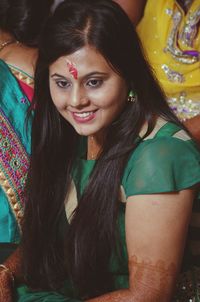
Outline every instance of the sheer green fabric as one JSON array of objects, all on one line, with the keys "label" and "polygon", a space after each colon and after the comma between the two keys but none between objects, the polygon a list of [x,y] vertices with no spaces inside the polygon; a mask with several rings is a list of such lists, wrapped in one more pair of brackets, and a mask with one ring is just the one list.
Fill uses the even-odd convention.
[{"label": "sheer green fabric", "polygon": [[18,294],[22,297],[17,301],[24,302],[36,302],[34,301],[41,302],[81,302],[81,300],[78,300],[71,298],[66,297],[61,294],[54,292],[33,292],[29,291],[27,287],[22,287],[18,289]]},{"label": "sheer green fabric", "polygon": [[[132,154],[125,169],[121,184],[127,197],[132,195],[145,194],[153,194],[165,192],[170,192],[182,190],[190,187],[200,182],[200,154],[195,145],[188,136],[181,140],[178,135],[180,128],[171,123],[167,123],[157,131],[153,137],[143,140]],[[128,288],[129,284],[128,265],[128,260],[125,236],[125,203],[120,202],[118,222],[119,234],[122,249],[120,257],[113,251],[108,270],[111,272],[114,278],[114,283],[110,291],[124,288]],[[80,301],[72,299],[77,296],[69,289],[65,288],[65,294],[60,294],[44,292],[39,293],[30,291],[25,287],[21,286],[18,289],[16,301],[21,302],[38,301],[42,302],[49,301],[53,301],[57,302],[64,301]],[[75,161],[72,178],[76,188],[78,199],[82,194],[94,167],[96,161],[90,161],[79,158]]]},{"label": "sheer green fabric", "polygon": [[158,137],[158,138],[146,140],[140,144],[129,160],[122,183],[127,197],[132,195],[160,193],[167,192],[179,191],[192,186],[199,182],[200,182],[200,176],[199,169],[200,161],[199,152],[190,140],[186,141],[173,137]]}]

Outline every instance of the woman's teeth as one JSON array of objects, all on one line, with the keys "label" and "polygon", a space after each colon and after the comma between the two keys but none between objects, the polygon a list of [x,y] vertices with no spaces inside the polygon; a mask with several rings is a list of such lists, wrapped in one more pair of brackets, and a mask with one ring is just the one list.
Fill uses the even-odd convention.
[{"label": "woman's teeth", "polygon": [[89,111],[91,112],[87,112],[77,113],[77,112],[73,114],[76,116],[81,118],[85,118],[93,114],[95,112],[93,111]]}]

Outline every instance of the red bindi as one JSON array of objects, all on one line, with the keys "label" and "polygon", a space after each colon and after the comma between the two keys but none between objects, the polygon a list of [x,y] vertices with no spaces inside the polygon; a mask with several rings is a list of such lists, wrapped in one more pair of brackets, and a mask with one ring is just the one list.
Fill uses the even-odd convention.
[{"label": "red bindi", "polygon": [[78,78],[78,72],[74,64],[69,61],[67,61],[67,67],[69,68],[69,72],[74,78],[75,79],[77,80]]}]

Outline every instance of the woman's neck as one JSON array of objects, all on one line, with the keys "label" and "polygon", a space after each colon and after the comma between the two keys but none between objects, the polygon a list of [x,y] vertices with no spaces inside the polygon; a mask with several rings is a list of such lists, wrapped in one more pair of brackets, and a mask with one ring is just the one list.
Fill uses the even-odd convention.
[{"label": "woman's neck", "polygon": [[90,160],[96,160],[100,154],[103,148],[103,135],[90,135],[89,137],[88,135],[87,152],[87,159]]},{"label": "woman's neck", "polygon": [[8,32],[1,30],[0,31],[0,52],[5,47],[13,43],[16,43],[17,42],[15,38]]},{"label": "woman's neck", "polygon": [[8,32],[1,29],[0,30],[0,41],[4,41],[9,39],[13,39],[13,36]]}]

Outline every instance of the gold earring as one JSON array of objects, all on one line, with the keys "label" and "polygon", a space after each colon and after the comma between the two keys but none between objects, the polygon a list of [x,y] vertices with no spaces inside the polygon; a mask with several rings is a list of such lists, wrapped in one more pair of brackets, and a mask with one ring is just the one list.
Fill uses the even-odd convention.
[{"label": "gold earring", "polygon": [[137,96],[135,92],[131,90],[129,93],[128,97],[127,101],[128,99],[128,102],[135,102],[137,100]]}]

